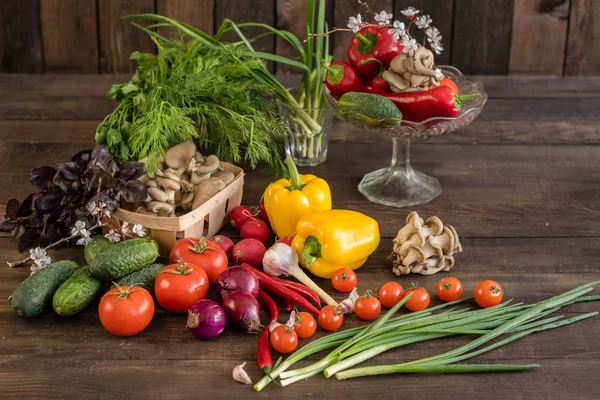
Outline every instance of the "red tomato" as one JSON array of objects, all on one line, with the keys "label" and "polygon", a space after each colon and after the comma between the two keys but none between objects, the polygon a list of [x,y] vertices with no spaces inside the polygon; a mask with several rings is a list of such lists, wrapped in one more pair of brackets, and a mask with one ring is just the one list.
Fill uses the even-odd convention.
[{"label": "red tomato", "polygon": [[396,282],[392,281],[385,284],[380,288],[378,297],[382,305],[388,308],[391,308],[399,302],[403,298],[404,294],[404,290],[402,286]]},{"label": "red tomato", "polygon": [[408,299],[404,305],[408,309],[411,311],[419,311],[423,310],[427,308],[430,302],[430,296],[428,292],[423,288],[417,288],[406,291],[406,295],[413,293],[412,297]]},{"label": "red tomato", "polygon": [[106,330],[114,335],[121,336],[132,336],[144,330],[150,323],[153,317],[155,309],[152,297],[148,291],[138,286],[121,286],[109,290],[102,298],[99,305],[99,317],[102,324]]},{"label": "red tomato", "polygon": [[325,330],[330,331],[334,331],[338,329],[342,324],[344,319],[344,315],[342,310],[340,306],[328,305],[322,308],[318,316],[318,322],[320,327]]},{"label": "red tomato", "polygon": [[357,278],[356,274],[353,270],[346,268],[342,268],[335,271],[331,279],[333,287],[340,292],[350,292],[356,287],[357,283]]},{"label": "red tomato", "polygon": [[283,325],[276,327],[271,333],[270,336],[270,341],[273,349],[281,354],[286,354],[290,353],[295,350],[298,344],[298,337],[293,328]]},{"label": "red tomato", "polygon": [[459,90],[457,85],[456,84],[452,79],[448,78],[443,78],[440,82],[440,86],[447,86],[451,88],[456,95],[458,95],[459,94]]},{"label": "red tomato", "polygon": [[366,320],[372,320],[378,317],[379,313],[381,310],[381,304],[379,300],[370,293],[370,290],[364,295],[359,297],[356,301],[354,307],[354,311],[357,316],[361,319]]},{"label": "red tomato", "polygon": [[474,292],[474,296],[476,303],[480,306],[484,308],[491,307],[497,305],[502,301],[503,295],[503,290],[501,286],[495,281],[491,280],[484,280],[478,284],[475,288]]},{"label": "red tomato", "polygon": [[204,238],[186,238],[178,241],[172,249],[170,255],[170,262],[174,264],[180,261],[190,263],[200,267],[205,271],[208,276],[211,285],[215,283],[221,272],[228,268],[228,259],[226,254],[219,245]]},{"label": "red tomato", "polygon": [[162,269],[157,275],[154,288],[155,292],[155,296],[160,306],[169,311],[176,313],[184,313],[197,301],[203,299],[207,296],[209,287],[208,278],[206,272],[195,264],[179,262],[178,263],[169,265]]},{"label": "red tomato", "polygon": [[441,301],[448,302],[459,300],[462,295],[463,291],[462,283],[456,278],[452,277],[447,277],[449,278],[444,278],[439,281],[436,287],[436,292]]},{"label": "red tomato", "polygon": [[316,320],[310,313],[306,312],[300,312],[296,314],[295,321],[294,330],[299,338],[306,338],[311,337],[315,333],[317,326]]}]

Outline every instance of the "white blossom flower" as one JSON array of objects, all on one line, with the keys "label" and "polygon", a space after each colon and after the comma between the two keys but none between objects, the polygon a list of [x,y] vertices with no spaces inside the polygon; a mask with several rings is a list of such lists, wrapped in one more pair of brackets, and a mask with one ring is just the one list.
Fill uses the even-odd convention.
[{"label": "white blossom flower", "polygon": [[441,41],[433,41],[435,42],[430,42],[430,46],[433,52],[434,51],[437,55],[441,54],[441,53],[444,49],[442,44]]},{"label": "white blossom flower", "polygon": [[52,260],[51,259],[43,248],[39,247],[30,250],[30,257],[34,264],[30,267],[31,275],[50,264],[51,264]]},{"label": "white blossom flower", "polygon": [[79,220],[75,222],[74,227],[72,227],[70,232],[72,236],[78,235],[83,236],[89,235],[88,231],[87,233],[86,225],[84,221]]},{"label": "white blossom flower", "polygon": [[124,237],[129,236],[131,235],[131,231],[128,227],[129,223],[126,221],[124,221],[121,226],[120,229],[120,234]]},{"label": "white blossom flower", "polygon": [[111,229],[108,234],[105,235],[105,239],[106,238],[112,243],[118,243],[121,239],[121,235],[113,229]]},{"label": "white blossom flower", "polygon": [[392,26],[388,31],[388,33],[393,35],[394,39],[399,40],[402,36],[406,35],[405,24],[402,22],[396,20],[396,21],[393,22]]},{"label": "white blossom flower", "polygon": [[427,37],[427,40],[431,43],[435,41],[439,41],[443,38],[442,37],[439,31],[436,27],[432,26],[430,26],[430,27],[426,29],[425,33]]},{"label": "white blossom flower", "polygon": [[359,31],[363,24],[362,18],[360,14],[359,14],[355,17],[351,16],[347,25],[347,27],[351,29],[353,33],[357,33]]},{"label": "white blossom flower", "polygon": [[385,11],[382,11],[374,17],[375,21],[377,21],[380,26],[388,26],[390,21],[393,16],[393,14],[389,14]]},{"label": "white blossom flower", "polygon": [[134,235],[135,235],[138,237],[143,237],[147,234],[146,233],[142,225],[140,224],[134,224],[132,231]]},{"label": "white blossom flower", "polygon": [[412,39],[407,35],[406,35],[402,37],[403,54],[404,53],[406,53],[410,55],[414,55],[414,51],[417,50],[418,46],[416,39],[412,38]]},{"label": "white blossom flower", "polygon": [[420,13],[420,10],[418,10],[414,7],[411,6],[401,11],[402,14],[408,17],[412,17]]},{"label": "white blossom flower", "polygon": [[418,17],[417,16],[415,23],[419,29],[425,29],[429,27],[432,22],[432,20],[429,15],[422,15]]},{"label": "white blossom flower", "polygon": [[86,231],[84,236],[81,237],[76,243],[76,244],[81,246],[85,246],[91,241],[91,237],[89,233],[89,232]]},{"label": "white blossom flower", "polygon": [[104,217],[110,217],[111,213],[106,207],[106,203],[101,201],[97,202],[99,203],[93,202],[88,203],[86,207],[87,207],[89,213],[93,216],[101,218]]}]

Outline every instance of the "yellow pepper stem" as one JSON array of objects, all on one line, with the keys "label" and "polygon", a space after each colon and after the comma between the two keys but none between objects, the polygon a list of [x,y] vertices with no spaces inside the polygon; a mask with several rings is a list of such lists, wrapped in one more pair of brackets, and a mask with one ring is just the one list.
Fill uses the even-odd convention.
[{"label": "yellow pepper stem", "polygon": [[317,258],[321,257],[321,246],[318,240],[313,236],[309,236],[305,241],[303,246],[302,253],[302,257],[308,269],[311,266]]},{"label": "yellow pepper stem", "polygon": [[290,181],[291,185],[287,189],[291,191],[296,190],[301,190],[305,185],[301,184],[299,173],[297,168],[292,158],[289,155],[284,161],[288,169],[290,177]]}]

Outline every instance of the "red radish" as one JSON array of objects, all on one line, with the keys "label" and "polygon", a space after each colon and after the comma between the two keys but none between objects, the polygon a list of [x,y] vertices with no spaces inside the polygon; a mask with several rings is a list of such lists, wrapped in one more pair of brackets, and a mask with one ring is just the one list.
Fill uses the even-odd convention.
[{"label": "red radish", "polygon": [[255,217],[253,210],[246,206],[237,206],[230,211],[229,216],[229,220],[231,225],[239,232],[242,226],[249,220]]},{"label": "red radish", "polygon": [[234,242],[229,238],[223,235],[217,235],[208,240],[210,240],[215,243],[226,253],[228,258],[230,259],[232,255],[232,250],[234,246]]},{"label": "red radish", "polygon": [[227,321],[238,327],[243,328],[251,332],[259,332],[261,327],[260,320],[260,306],[256,298],[247,292],[239,291],[234,291],[225,296],[223,300],[223,307],[227,316]]},{"label": "red radish", "polygon": [[252,219],[244,223],[240,231],[240,237],[243,239],[253,238],[265,243],[269,240],[270,236],[270,231],[267,224],[263,221],[259,219]]},{"label": "red radish", "polygon": [[237,264],[246,263],[254,267],[259,268],[262,264],[262,260],[265,253],[266,249],[263,243],[256,239],[250,238],[248,239],[244,239],[239,242],[233,247],[232,260]]},{"label": "red radish", "polygon": [[277,243],[283,243],[291,247],[292,246],[292,242],[294,238],[297,235],[293,234],[291,235],[283,238],[279,238],[277,241]]},{"label": "red radish", "polygon": [[264,205],[264,199],[261,199],[259,207],[259,218],[264,221],[268,224],[270,225],[270,222],[267,214],[266,209]]}]

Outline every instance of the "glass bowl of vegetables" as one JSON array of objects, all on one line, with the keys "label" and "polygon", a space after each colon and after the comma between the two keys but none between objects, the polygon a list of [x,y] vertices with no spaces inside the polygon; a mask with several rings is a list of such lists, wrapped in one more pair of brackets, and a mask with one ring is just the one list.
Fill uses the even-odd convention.
[{"label": "glass bowl of vegetables", "polygon": [[[450,66],[439,66],[444,75],[456,84],[459,95],[450,95],[451,101],[433,99],[430,91],[414,92],[416,96],[422,96],[418,104],[406,104],[401,107],[409,110],[410,116],[417,123],[406,119],[406,112],[403,118],[376,119],[345,107],[325,88],[325,98],[337,117],[350,125],[363,130],[373,132],[392,139],[393,145],[391,163],[389,167],[365,174],[357,188],[371,202],[396,207],[406,207],[426,204],[440,196],[442,189],[437,179],[413,169],[410,163],[410,141],[416,139],[424,139],[452,132],[469,124],[480,114],[488,98],[481,81],[467,79],[458,69]],[[391,93],[385,97],[392,98],[397,94],[398,101],[407,101],[407,93]],[[456,101],[456,108],[452,109],[452,101]]]}]

